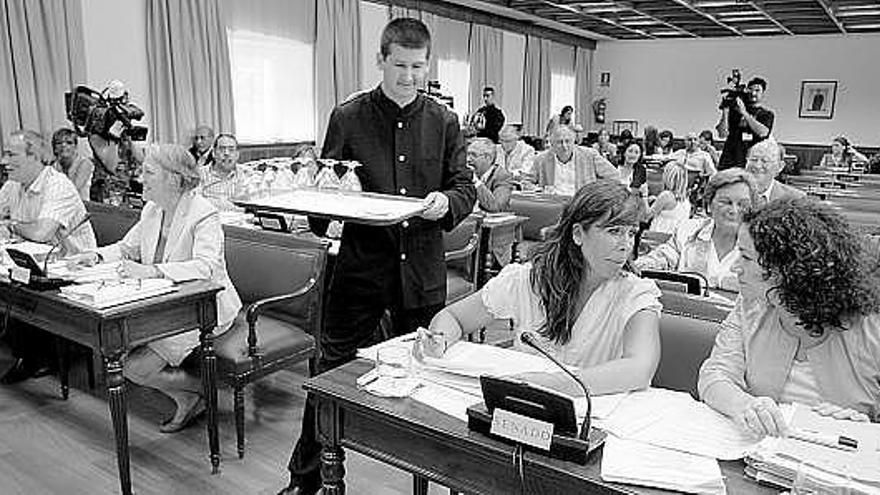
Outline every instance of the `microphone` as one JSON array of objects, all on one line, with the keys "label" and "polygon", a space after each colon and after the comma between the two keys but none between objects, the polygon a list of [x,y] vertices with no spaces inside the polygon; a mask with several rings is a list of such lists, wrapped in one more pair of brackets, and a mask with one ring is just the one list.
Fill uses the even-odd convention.
[{"label": "microphone", "polygon": [[51,256],[57,248],[63,244],[72,234],[86,224],[90,219],[90,215],[87,211],[83,218],[70,229],[65,232],[53,243],[44,260],[42,269],[44,275],[48,278],[48,262]]},{"label": "microphone", "polygon": [[556,365],[576,382],[580,386],[583,391],[587,401],[587,408],[586,415],[580,429],[578,437],[581,440],[589,444],[589,434],[591,426],[591,412],[592,408],[591,401],[591,394],[586,384],[576,375],[540,346],[535,336],[532,332],[523,332],[520,337],[521,341],[537,351]]}]

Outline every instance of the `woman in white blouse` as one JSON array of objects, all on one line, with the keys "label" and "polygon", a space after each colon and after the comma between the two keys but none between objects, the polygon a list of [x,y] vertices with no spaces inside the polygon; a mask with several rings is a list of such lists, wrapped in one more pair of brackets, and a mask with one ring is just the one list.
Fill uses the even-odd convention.
[{"label": "woman in white blouse", "polygon": [[659,193],[648,211],[648,214],[651,218],[650,231],[672,234],[682,222],[690,218],[691,212],[691,203],[688,198],[688,172],[683,165],[676,162],[670,162],[664,167],[663,178],[663,190]]},{"label": "woman in white blouse", "polygon": [[753,176],[741,168],[731,168],[714,174],[707,183],[705,194],[706,207],[710,218],[695,218],[683,221],[668,241],[635,261],[635,266],[639,269],[670,270],[685,273],[689,272],[701,274],[707,279],[710,287],[738,292],[738,283],[732,268],[739,255],[735,245],[743,213],[755,204],[757,194]]},{"label": "woman in white blouse", "polygon": [[[548,240],[538,246],[529,264],[509,264],[477,293],[442,310],[432,320],[429,331],[435,337],[424,339],[424,352],[431,356],[441,356],[449,344],[497,319],[512,318],[516,349],[529,352],[517,337],[523,332],[533,332],[539,335],[544,347],[565,364],[577,367],[579,375],[595,394],[604,394],[644,388],[648,386],[656,369],[660,353],[658,326],[660,309],[659,290],[653,281],[639,278],[628,269],[628,261],[640,220],[644,213],[642,200],[628,188],[613,180],[600,180],[583,186],[564,209],[559,223]],[[570,380],[561,373],[533,374],[528,378],[556,388],[570,389]]]}]

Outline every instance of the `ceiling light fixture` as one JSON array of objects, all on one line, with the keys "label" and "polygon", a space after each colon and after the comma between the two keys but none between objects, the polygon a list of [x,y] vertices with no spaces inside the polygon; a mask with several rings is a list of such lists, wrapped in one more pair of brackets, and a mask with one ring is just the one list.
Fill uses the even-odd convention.
[{"label": "ceiling light fixture", "polygon": [[781,30],[777,27],[757,27],[755,28],[747,28],[741,29],[742,32],[748,34],[758,34],[773,33],[777,33]]},{"label": "ceiling light fixture", "polygon": [[876,16],[880,15],[880,9],[872,9],[870,10],[844,11],[836,13],[837,17],[849,17],[872,16]]},{"label": "ceiling light fixture", "polygon": [[733,0],[705,0],[703,1],[698,1],[693,3],[693,6],[699,8],[708,8],[723,7],[737,5],[741,2]]},{"label": "ceiling light fixture", "polygon": [[624,21],[622,20],[617,23],[627,26],[648,26],[653,25],[660,24],[660,22],[655,20],[647,19],[643,19],[639,20],[632,20]]},{"label": "ceiling light fixture", "polygon": [[729,16],[740,16],[763,17],[764,15],[763,13],[758,11],[752,10],[738,10],[736,11],[732,11],[718,12],[713,15],[720,17],[725,18]]},{"label": "ceiling light fixture", "polygon": [[679,31],[669,30],[661,30],[657,31],[652,31],[649,33],[655,36],[684,36],[685,34]]},{"label": "ceiling light fixture", "polygon": [[846,27],[847,30],[876,30],[880,29],[880,23],[871,23],[869,24],[847,24]]},{"label": "ceiling light fixture", "polygon": [[740,22],[752,22],[764,20],[763,17],[753,17],[727,17],[722,20],[725,22],[729,22],[733,23]]}]

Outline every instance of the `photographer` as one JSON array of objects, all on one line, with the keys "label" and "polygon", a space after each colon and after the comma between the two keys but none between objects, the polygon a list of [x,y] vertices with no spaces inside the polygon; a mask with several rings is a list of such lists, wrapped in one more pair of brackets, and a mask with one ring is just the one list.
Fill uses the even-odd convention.
[{"label": "photographer", "polygon": [[732,76],[728,79],[733,85],[732,89],[722,91],[725,95],[720,106],[722,113],[716,128],[720,138],[726,138],[718,166],[719,170],[734,167],[744,167],[746,160],[746,156],[749,148],[756,143],[768,137],[772,130],[775,116],[773,111],[760,105],[768,83],[760,77],[751,78],[746,88],[739,84],[739,71],[735,70]]}]

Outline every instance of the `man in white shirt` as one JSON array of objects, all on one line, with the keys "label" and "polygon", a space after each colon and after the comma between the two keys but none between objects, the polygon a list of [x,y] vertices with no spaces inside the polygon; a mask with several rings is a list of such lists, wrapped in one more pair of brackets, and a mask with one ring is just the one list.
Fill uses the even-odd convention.
[{"label": "man in white shirt", "polygon": [[237,193],[238,178],[236,173],[239,154],[237,148],[238,142],[234,135],[226,133],[221,133],[216,138],[212,147],[214,159],[212,163],[199,168],[201,181],[200,190],[203,196],[207,199],[220,211],[233,211],[238,208],[230,201]]},{"label": "man in white shirt", "polygon": [[537,184],[559,195],[573,196],[580,187],[601,178],[619,180],[620,175],[617,169],[594,149],[579,146],[575,144],[576,134],[569,126],[559,126],[553,132],[550,139],[550,149],[542,152],[536,157],[534,166]]},{"label": "man in white shirt", "polygon": [[[8,179],[0,191],[0,237],[17,237],[36,242],[59,244],[63,253],[77,252],[96,248],[96,240],[83,203],[75,186],[66,175],[46,165],[51,159],[42,137],[34,131],[15,131],[4,143],[1,163],[8,171]],[[15,362],[0,380],[1,384],[14,384],[46,371],[47,355],[52,347],[50,337],[40,330],[16,322],[15,326],[10,326],[8,336]]]},{"label": "man in white shirt", "polygon": [[709,153],[699,148],[697,135],[693,132],[688,132],[685,138],[685,148],[676,151],[670,156],[671,160],[683,166],[689,172],[694,172],[703,176],[711,176],[716,172],[716,168]]},{"label": "man in white shirt", "polygon": [[533,171],[534,160],[536,155],[535,149],[520,139],[520,134],[516,127],[511,125],[506,125],[499,131],[499,139],[498,150],[496,156],[496,162],[502,167],[512,174],[515,179],[518,179],[530,176]]}]

